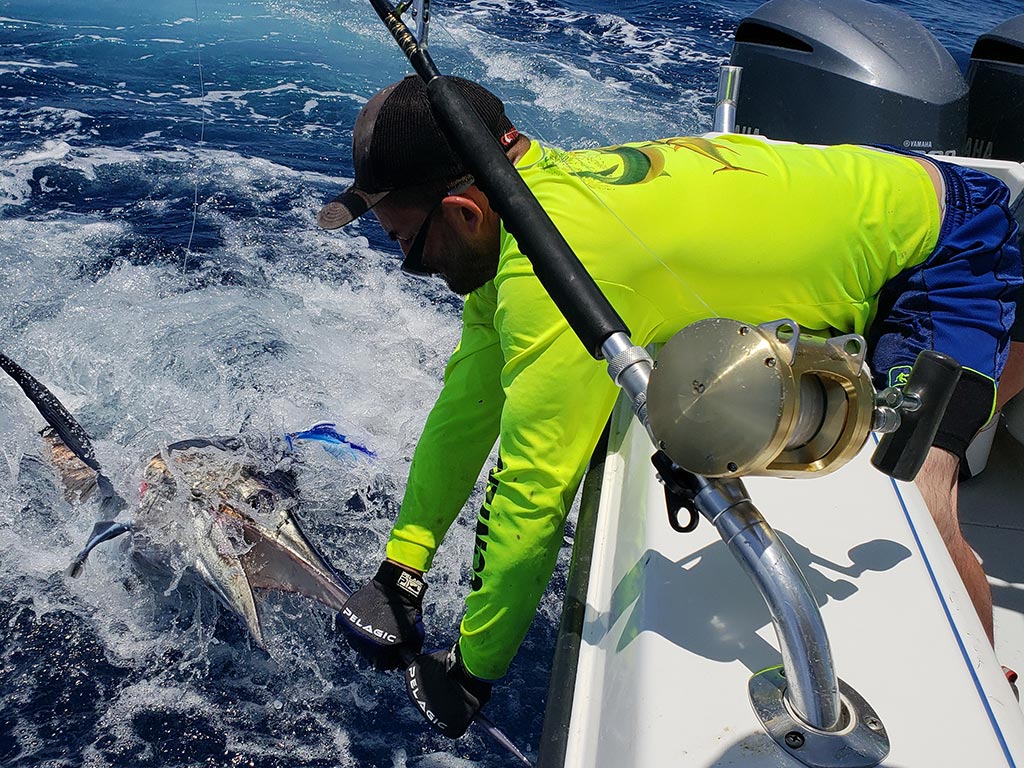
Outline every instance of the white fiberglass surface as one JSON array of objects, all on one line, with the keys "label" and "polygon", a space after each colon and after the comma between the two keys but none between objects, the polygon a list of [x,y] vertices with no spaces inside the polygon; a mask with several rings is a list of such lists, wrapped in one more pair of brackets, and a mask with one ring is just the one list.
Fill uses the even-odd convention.
[{"label": "white fiberglass surface", "polygon": [[[767,607],[712,526],[704,520],[692,535],[672,532],[665,517],[663,491],[647,469],[627,474],[623,468],[644,466],[635,456],[649,453],[646,438],[622,416],[609,454],[580,660],[567,766],[622,766],[662,764],[685,766],[794,766],[761,729],[747,697],[747,679],[755,672],[781,662]],[[854,462],[829,477],[813,480],[749,479],[750,495],[802,569],[823,614],[838,675],[872,705],[885,725],[893,745],[884,766],[947,765],[1019,765],[1024,758],[1024,719],[915,487],[893,483],[868,465],[869,447]],[[940,739],[936,733],[972,733],[972,739]]]}]

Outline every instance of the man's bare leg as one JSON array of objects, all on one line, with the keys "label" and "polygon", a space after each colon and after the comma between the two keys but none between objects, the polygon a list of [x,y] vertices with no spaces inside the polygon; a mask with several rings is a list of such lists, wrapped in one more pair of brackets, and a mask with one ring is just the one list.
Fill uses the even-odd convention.
[{"label": "man's bare leg", "polygon": [[993,614],[991,590],[982,566],[961,533],[957,502],[959,459],[946,450],[932,447],[916,481],[940,534],[961,577],[990,642],[994,645]]}]

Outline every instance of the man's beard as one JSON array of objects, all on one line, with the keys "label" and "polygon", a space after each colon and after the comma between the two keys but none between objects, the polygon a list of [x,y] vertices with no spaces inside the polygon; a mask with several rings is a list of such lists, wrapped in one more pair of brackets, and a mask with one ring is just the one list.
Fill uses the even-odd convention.
[{"label": "man's beard", "polygon": [[498,248],[476,249],[464,242],[456,240],[447,249],[443,276],[450,289],[457,294],[465,296],[486,284],[496,276],[498,261]]}]

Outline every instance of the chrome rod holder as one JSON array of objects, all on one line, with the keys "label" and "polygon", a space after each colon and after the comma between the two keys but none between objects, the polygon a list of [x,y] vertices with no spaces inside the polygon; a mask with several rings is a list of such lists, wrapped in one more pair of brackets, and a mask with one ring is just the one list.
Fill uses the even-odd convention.
[{"label": "chrome rod holder", "polygon": [[735,133],[736,107],[741,76],[742,67],[726,65],[722,65],[719,70],[719,76],[718,91],[712,131],[726,133]]},{"label": "chrome rod holder", "polygon": [[873,768],[890,752],[890,742],[880,719],[867,702],[837,676],[825,627],[816,601],[800,569],[779,537],[752,503],[740,479],[703,479],[704,486],[693,499],[699,512],[713,524],[735,558],[759,590],[768,607],[780,647],[783,664],[752,675],[748,688],[753,707],[767,733],[789,754],[811,768]]},{"label": "chrome rod holder", "polygon": [[774,667],[758,673],[751,678],[749,685],[750,698],[755,712],[766,730],[783,750],[802,763],[813,768],[872,768],[885,759],[890,749],[889,739],[881,720],[863,697],[843,681],[839,680],[841,716],[837,732],[824,732],[809,728],[791,713],[786,701],[788,686],[787,674],[782,667]]},{"label": "chrome rod holder", "polygon": [[788,683],[786,697],[795,714],[813,728],[823,731],[835,730],[840,720],[838,684],[827,634],[818,606],[802,573],[781,540],[752,503],[742,482],[737,479],[710,480],[695,499],[699,512],[714,525],[734,556],[760,591],[769,609],[778,639]]}]

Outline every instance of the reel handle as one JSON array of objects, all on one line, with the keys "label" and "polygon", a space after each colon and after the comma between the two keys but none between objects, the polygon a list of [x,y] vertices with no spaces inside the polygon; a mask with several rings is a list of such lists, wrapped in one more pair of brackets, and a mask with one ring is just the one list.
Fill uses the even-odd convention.
[{"label": "reel handle", "polygon": [[[905,405],[900,408],[900,427],[882,437],[871,458],[871,463],[882,472],[898,480],[913,481],[925,460],[943,416],[961,375],[961,366],[953,357],[931,350],[924,350],[918,356],[903,391]],[[907,407],[907,403],[914,403],[917,407]]]}]

